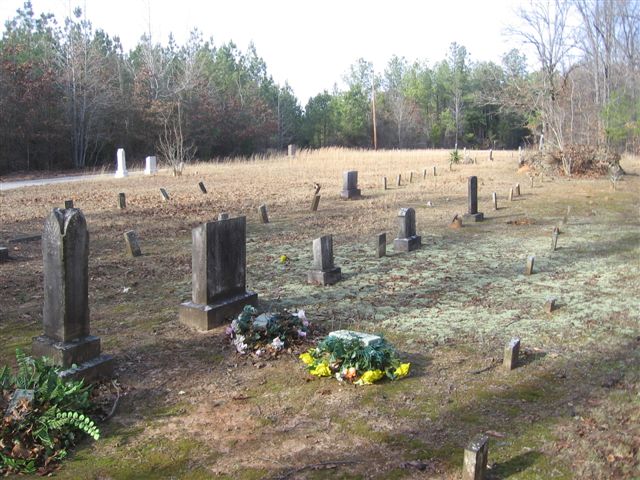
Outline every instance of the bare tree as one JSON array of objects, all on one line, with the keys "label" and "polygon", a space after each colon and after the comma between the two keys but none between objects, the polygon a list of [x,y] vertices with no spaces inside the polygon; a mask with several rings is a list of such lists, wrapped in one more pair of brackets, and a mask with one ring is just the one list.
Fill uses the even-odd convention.
[{"label": "bare tree", "polygon": [[170,165],[173,171],[174,176],[180,176],[186,164],[192,161],[195,155],[195,146],[186,142],[183,134],[182,119],[182,109],[181,105],[178,101],[169,113],[163,115],[163,130],[158,139],[157,146],[157,150],[161,159]]}]

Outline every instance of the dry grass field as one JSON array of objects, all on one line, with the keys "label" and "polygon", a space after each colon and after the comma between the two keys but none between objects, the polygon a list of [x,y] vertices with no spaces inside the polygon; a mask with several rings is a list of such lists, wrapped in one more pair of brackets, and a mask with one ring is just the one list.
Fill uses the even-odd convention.
[{"label": "dry grass field", "polygon": [[[535,177],[531,188],[529,172],[518,172],[516,152],[495,152],[491,162],[486,152],[468,152],[478,163],[449,167],[447,151],[365,151],[327,149],[265,160],[189,165],[181,178],[164,171],[150,178],[135,173],[124,179],[106,178],[84,182],[25,188],[0,192],[0,245],[21,234],[41,233],[44,217],[70,197],[85,214],[90,233],[89,286],[92,332],[102,338],[104,351],[117,356],[117,388],[122,393],[114,416],[102,426],[102,440],[80,445],[55,476],[72,479],[210,478],[247,479],[329,479],[460,478],[464,445],[478,432],[489,433],[489,479],[640,479],[640,158],[624,157],[621,164],[628,173],[613,191],[608,178]],[[323,333],[341,327],[384,334],[413,365],[409,378],[360,387],[309,376],[294,353],[266,361],[237,355],[224,336],[224,327],[200,334],[177,322],[178,305],[191,296],[191,228],[216,219],[219,212],[247,216],[247,287],[259,294],[261,309],[301,308]],[[15,348],[30,349],[31,337],[40,333],[42,317],[42,258],[40,241],[9,243],[11,260],[0,264],[0,364],[13,364]],[[333,233],[335,261],[343,270],[343,280],[330,288],[307,285],[304,277],[312,262],[312,239]],[[390,244],[397,233],[396,216],[400,207],[415,207],[422,249],[398,254],[389,243],[386,257],[375,258],[374,235],[385,231]],[[466,213],[467,177],[478,175],[479,207],[487,220],[455,230],[447,227],[455,213]],[[509,373],[501,367],[504,344],[515,335],[522,339],[521,365]],[[363,200],[341,201],[342,171],[357,169]],[[144,256],[133,259],[126,255],[122,232],[136,229]],[[557,251],[551,251],[551,232],[571,206],[571,211],[559,237]],[[310,212],[314,181],[322,185],[319,211]],[[526,276],[522,272],[528,255],[536,255],[534,275]],[[551,314],[544,313],[544,300],[555,295],[559,308]],[[267,204],[271,223],[260,224],[257,206]],[[508,190],[518,181],[523,195],[507,201]],[[118,192],[126,193],[127,210],[117,209]],[[492,209],[491,192],[497,191],[499,210]],[[166,187],[171,200],[163,201],[158,188]],[[388,177],[389,190],[382,190],[382,176]],[[207,195],[197,189],[199,180],[207,186]],[[395,186],[400,172],[403,186]],[[281,265],[281,254],[291,259]]]}]

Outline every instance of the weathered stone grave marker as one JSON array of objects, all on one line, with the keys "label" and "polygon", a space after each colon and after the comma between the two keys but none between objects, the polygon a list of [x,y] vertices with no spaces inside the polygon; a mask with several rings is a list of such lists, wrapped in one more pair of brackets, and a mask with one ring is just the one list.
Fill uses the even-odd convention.
[{"label": "weathered stone grave marker", "polygon": [[518,159],[519,165],[523,165],[524,163],[524,158],[522,148],[520,145],[518,148]]},{"label": "weathered stone grave marker", "polygon": [[71,199],[69,199],[64,201],[64,207],[65,209],[69,209],[74,208],[74,201]]},{"label": "weathered stone grave marker", "polygon": [[204,194],[208,193],[207,192],[207,190],[203,182],[201,180],[198,184],[200,191]]},{"label": "weathered stone grave marker", "polygon": [[530,188],[533,189],[534,187],[534,178],[532,175],[530,178]]},{"label": "weathered stone grave marker", "polygon": [[399,187],[401,186],[401,174],[398,174],[397,176],[397,180],[396,184],[398,188]]},{"label": "weathered stone grave marker", "polygon": [[376,244],[377,242],[376,249],[376,253],[378,258],[380,258],[386,256],[386,233],[381,233],[376,236]]},{"label": "weathered stone grave marker", "polygon": [[314,187],[315,191],[314,190],[314,195],[318,195],[320,190],[321,190],[321,185],[317,183],[314,183]]},{"label": "weathered stone grave marker", "polygon": [[385,175],[383,178],[383,190],[387,190],[387,178]]},{"label": "weathered stone grave marker", "polygon": [[222,220],[226,220],[229,219],[229,214],[227,212],[223,212],[218,215],[218,221]]},{"label": "weathered stone grave marker", "polygon": [[527,259],[525,270],[525,275],[532,275],[533,273],[534,264],[535,260],[535,256],[528,256]]},{"label": "weathered stone grave marker", "polygon": [[116,178],[122,178],[128,176],[128,172],[126,166],[125,151],[120,147],[117,151],[117,169],[115,175]]},{"label": "weathered stone grave marker", "polygon": [[338,331],[333,331],[328,334],[329,337],[335,337],[344,340],[350,341],[354,340],[358,340],[363,346],[374,346],[382,342],[382,337],[375,335],[349,330],[336,330]]},{"label": "weathered stone grave marker", "polygon": [[311,211],[315,212],[318,209],[319,203],[321,196],[316,194],[313,198],[312,200]]},{"label": "weathered stone grave marker", "polygon": [[142,255],[137,235],[133,229],[124,233],[124,237],[128,254],[133,257],[137,257]]},{"label": "weathered stone grave marker", "polygon": [[409,176],[409,183],[411,184],[413,181],[413,171],[410,171]]},{"label": "weathered stone grave marker", "polygon": [[427,168],[423,169],[423,180],[425,180],[427,175],[427,169],[425,169]]},{"label": "weathered stone grave marker", "polygon": [[520,188],[520,184],[518,183],[516,183],[515,186],[514,193],[516,196],[520,196],[521,194]]},{"label": "weathered stone grave marker", "polygon": [[118,195],[118,208],[121,209],[126,209],[126,198],[125,193],[121,192]]},{"label": "weathered stone grave marker", "polygon": [[544,308],[545,312],[549,314],[553,312],[556,308],[556,303],[557,299],[554,297],[548,297],[545,301]]},{"label": "weathered stone grave marker", "polygon": [[488,457],[488,436],[483,434],[479,434],[471,440],[465,449],[464,454],[464,458],[462,480],[484,480],[486,473]]},{"label": "weathered stone grave marker", "polygon": [[357,188],[358,184],[358,171],[347,171],[343,173],[343,189],[340,194],[343,199],[356,199],[361,197],[361,190]]},{"label": "weathered stone grave marker", "polygon": [[170,199],[169,195],[166,190],[167,189],[161,188],[160,187],[160,191],[164,201],[168,201]]},{"label": "weathered stone grave marker", "polygon": [[516,337],[511,339],[506,345],[504,350],[503,367],[508,371],[510,371],[517,367],[520,347],[520,339]]},{"label": "weathered stone grave marker", "polygon": [[513,194],[514,192],[513,188],[510,188],[509,192],[508,199],[510,202],[513,201]]},{"label": "weathered stone grave marker", "polygon": [[147,175],[152,175],[157,173],[157,161],[156,156],[147,156],[145,159],[145,167],[144,174]]},{"label": "weathered stone grave marker", "polygon": [[492,193],[492,198],[493,206],[494,210],[498,210],[497,193],[495,192]]},{"label": "weathered stone grave marker", "polygon": [[436,166],[433,166],[433,175],[435,178],[436,174]]},{"label": "weathered stone grave marker", "polygon": [[400,208],[398,215],[398,225],[399,229],[398,236],[394,241],[394,249],[398,251],[409,252],[420,248],[421,244],[421,236],[416,236],[416,223],[415,210],[412,208]]},{"label": "weathered stone grave marker", "polygon": [[262,223],[265,224],[269,223],[269,219],[267,210],[267,206],[265,204],[261,204],[258,208],[261,220]]},{"label": "weathered stone grave marker", "polygon": [[493,149],[490,149],[489,152],[489,160],[491,161],[495,160],[493,158]]},{"label": "weathered stone grave marker", "polygon": [[200,330],[209,330],[222,323],[228,318],[236,315],[248,304],[256,306],[258,294],[246,291],[246,218],[242,216],[229,219],[205,223],[192,230],[192,300],[181,304],[179,310],[179,321]]},{"label": "weathered stone grave marker", "polygon": [[557,226],[553,228],[552,234],[551,251],[555,251],[557,247],[557,242],[559,234],[559,230]]},{"label": "weathered stone grave marker", "polygon": [[295,157],[296,153],[297,153],[297,149],[296,145],[293,144],[289,144],[288,147],[288,156],[291,157]]},{"label": "weathered stone grave marker", "polygon": [[45,221],[42,243],[44,270],[44,280],[43,335],[34,338],[32,344],[32,354],[37,357],[44,356],[50,357],[54,363],[64,369],[59,375],[63,377],[83,378],[87,381],[97,377],[111,375],[113,368],[113,357],[100,353],[100,338],[90,334],[88,295],[88,271],[89,235],[84,216],[79,209],[59,209],[55,208]]},{"label": "weathered stone grave marker", "polygon": [[9,259],[9,251],[8,247],[0,247],[0,263]]},{"label": "weathered stone grave marker", "polygon": [[483,221],[484,217],[482,212],[478,212],[478,203],[477,192],[478,188],[477,183],[477,176],[470,176],[468,179],[468,212],[464,216],[465,220],[470,220],[474,222],[478,222]]},{"label": "weathered stone grave marker", "polygon": [[307,282],[311,284],[326,285],[331,285],[336,283],[341,280],[341,268],[334,266],[333,247],[332,235],[326,235],[313,240],[313,263],[312,270],[308,271],[307,276]]}]

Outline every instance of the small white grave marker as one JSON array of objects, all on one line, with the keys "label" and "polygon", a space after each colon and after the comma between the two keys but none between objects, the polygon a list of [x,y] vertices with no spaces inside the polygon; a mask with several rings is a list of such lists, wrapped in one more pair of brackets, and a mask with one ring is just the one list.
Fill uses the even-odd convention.
[{"label": "small white grave marker", "polygon": [[126,166],[125,151],[120,147],[117,151],[117,169],[115,175],[116,178],[122,178],[128,176],[128,172]]}]

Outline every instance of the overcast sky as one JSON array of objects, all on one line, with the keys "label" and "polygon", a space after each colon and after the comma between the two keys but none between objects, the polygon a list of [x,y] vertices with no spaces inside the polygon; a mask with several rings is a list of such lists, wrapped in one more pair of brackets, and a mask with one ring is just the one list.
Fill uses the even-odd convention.
[{"label": "overcast sky", "polygon": [[[243,52],[252,40],[259,54],[266,62],[268,70],[278,84],[289,83],[303,107],[310,97],[341,84],[342,76],[359,57],[372,62],[377,73],[382,72],[392,54],[405,57],[410,61],[421,59],[432,63],[446,57],[450,43],[455,41],[467,48],[472,60],[492,60],[500,63],[502,55],[520,44],[504,34],[505,27],[518,21],[514,10],[524,0],[321,0],[229,0],[225,1],[185,0],[32,0],[36,15],[45,12],[54,13],[60,23],[77,6],[81,7],[95,28],[101,28],[112,36],[119,36],[126,51],[132,48],[143,33],[150,31],[153,39],[165,44],[170,32],[181,45],[193,28],[198,28],[205,38],[213,38],[214,46],[233,40]],[[22,6],[24,0],[0,0],[0,18],[4,21],[14,17],[16,9]]]}]

